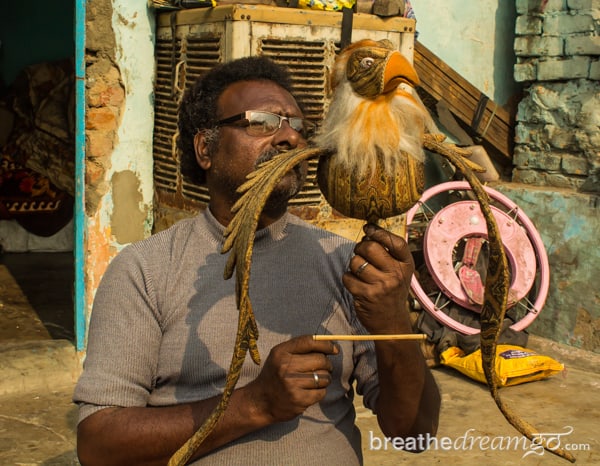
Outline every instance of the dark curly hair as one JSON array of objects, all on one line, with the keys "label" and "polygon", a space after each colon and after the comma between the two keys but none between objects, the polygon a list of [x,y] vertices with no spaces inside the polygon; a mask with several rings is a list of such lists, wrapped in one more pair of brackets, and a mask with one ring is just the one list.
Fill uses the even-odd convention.
[{"label": "dark curly hair", "polygon": [[[180,104],[178,121],[179,137],[177,142],[181,158],[181,173],[194,183],[201,184],[205,182],[205,172],[198,165],[195,155],[194,138],[198,130],[214,129],[217,121],[217,102],[219,97],[226,88],[239,81],[269,80],[274,82],[291,93],[293,89],[290,75],[287,70],[270,59],[263,56],[240,58],[233,61],[218,65],[203,75],[186,91]],[[209,137],[213,143],[217,139]]]}]

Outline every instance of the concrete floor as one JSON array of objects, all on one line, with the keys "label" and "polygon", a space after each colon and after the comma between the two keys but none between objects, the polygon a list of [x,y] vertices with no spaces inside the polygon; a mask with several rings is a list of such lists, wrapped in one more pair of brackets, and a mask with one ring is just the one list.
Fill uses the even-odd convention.
[{"label": "concrete floor", "polygon": [[[75,450],[76,409],[71,402],[71,394],[79,373],[80,364],[70,339],[51,335],[53,317],[40,317],[20,288],[8,279],[0,281],[0,316],[9,315],[11,319],[0,322],[0,328],[11,326],[19,338],[0,337],[0,465],[77,465]],[[396,451],[388,441],[387,448],[373,416],[360,406],[361,400],[357,399],[358,424],[362,431],[365,466],[404,464],[418,465],[453,464],[478,466],[482,464],[529,465],[560,465],[568,462],[547,452],[537,454],[517,441],[521,437],[503,418],[484,386],[448,368],[435,368],[434,374],[442,393],[442,409],[438,440],[439,447],[417,455]],[[577,464],[587,465],[600,464],[600,441],[598,416],[600,412],[600,355],[582,351],[532,336],[527,347],[565,363],[566,371],[549,379],[502,389],[501,393],[518,414],[536,426],[541,433],[560,435],[561,445],[575,450]],[[68,335],[68,328],[58,334]],[[513,440],[507,448],[509,437]]]},{"label": "concrete floor", "polygon": [[[28,339],[37,338],[30,333],[34,328],[39,334],[39,338],[64,339],[74,341],[74,309],[73,305],[74,273],[74,258],[72,252],[37,252],[33,253],[0,253],[0,292],[5,300],[11,301],[11,306],[7,306],[0,318],[0,341],[15,339]],[[7,312],[12,312],[12,319],[8,321]]]},{"label": "concrete floor", "polygon": [[[388,466],[400,464],[421,465],[452,464],[478,466],[491,464],[537,466],[566,465],[567,461],[543,450],[537,454],[529,447],[529,443],[505,420],[490,396],[486,386],[472,381],[448,368],[436,368],[433,373],[442,393],[442,409],[438,437],[438,447],[417,455],[395,451],[390,443],[385,451],[374,418],[363,409],[358,410],[366,465]],[[559,438],[562,446],[572,449],[578,464],[587,465],[600,464],[600,437],[599,433],[600,374],[570,366],[564,373],[545,380],[502,389],[502,396],[520,416],[546,434],[565,434]]]}]

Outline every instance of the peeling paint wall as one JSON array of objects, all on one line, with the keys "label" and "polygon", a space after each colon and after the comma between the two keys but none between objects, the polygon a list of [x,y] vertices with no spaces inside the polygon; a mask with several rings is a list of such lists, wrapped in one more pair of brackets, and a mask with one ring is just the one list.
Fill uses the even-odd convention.
[{"label": "peeling paint wall", "polygon": [[95,291],[108,264],[118,251],[128,244],[148,236],[152,228],[152,202],[153,196],[152,173],[153,85],[154,68],[153,17],[144,0],[90,0],[87,4],[86,33],[86,180],[85,199],[86,231],[85,240],[86,314],[89,318]]},{"label": "peeling paint wall", "polygon": [[147,236],[145,229],[140,227],[146,224],[148,214],[144,206],[142,193],[140,187],[140,178],[132,171],[128,170],[125,170],[114,173],[111,179],[113,206],[112,214],[110,220],[112,235],[116,243],[120,245],[125,245],[142,239]]},{"label": "peeling paint wall", "polygon": [[118,142],[112,155],[113,181],[112,212],[111,221],[116,249],[129,243],[149,236],[152,228],[152,206],[153,192],[152,171],[153,167],[152,154],[152,130],[154,122],[153,101],[154,55],[154,17],[147,7],[147,2],[141,1],[120,0],[113,2],[113,15],[112,19],[116,40],[116,61],[120,70],[126,93],[121,123],[118,130]]},{"label": "peeling paint wall", "polygon": [[596,282],[600,272],[600,254],[597,237],[600,225],[600,182],[597,174],[600,169],[600,82],[599,39],[598,35],[600,3],[596,1],[558,0],[546,2],[515,0],[517,13],[515,49],[518,57],[514,77],[525,84],[525,94],[518,109],[512,182],[524,183],[520,189],[506,188],[515,201],[529,208],[548,251],[551,270],[550,290],[547,303],[531,330],[539,335],[591,351],[600,352],[600,293]]}]

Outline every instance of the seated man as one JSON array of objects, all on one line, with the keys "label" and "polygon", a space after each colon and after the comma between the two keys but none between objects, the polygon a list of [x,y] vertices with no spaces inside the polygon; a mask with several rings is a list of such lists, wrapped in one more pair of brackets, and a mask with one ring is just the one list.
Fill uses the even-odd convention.
[{"label": "seated man", "polygon": [[[222,64],[203,76],[186,94],[180,110],[180,146],[183,155],[182,170],[195,182],[205,182],[210,192],[210,206],[196,216],[124,249],[110,264],[97,291],[90,323],[86,362],[73,398],[79,405],[78,452],[82,465],[165,464],[212,412],[221,397],[234,345],[238,318],[234,281],[222,279],[227,257],[221,253],[224,228],[232,218],[231,207],[239,196],[235,191],[257,164],[284,150],[305,146],[309,125],[292,95],[289,74],[267,58],[253,57]],[[366,236],[357,244],[311,225],[287,212],[288,200],[300,190],[307,174],[305,164],[289,172],[276,187],[261,215],[254,248],[250,292],[259,330],[258,346],[263,362],[257,366],[248,357],[223,418],[195,454],[193,464],[304,465],[354,465],[362,463],[360,434],[354,423],[353,385],[376,414],[385,436],[413,437],[436,433],[440,402],[438,389],[416,341],[313,341],[311,334],[411,333],[407,300],[414,265],[405,240],[372,225],[365,226]]]}]

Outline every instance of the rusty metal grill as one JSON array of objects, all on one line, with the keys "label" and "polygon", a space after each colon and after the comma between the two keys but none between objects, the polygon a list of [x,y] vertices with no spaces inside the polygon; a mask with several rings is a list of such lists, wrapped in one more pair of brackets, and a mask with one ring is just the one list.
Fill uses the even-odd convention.
[{"label": "rusty metal grill", "polygon": [[168,198],[175,203],[174,207],[182,207],[187,201],[198,202],[208,202],[207,188],[190,183],[183,178],[180,172],[179,154],[176,147],[177,127],[177,113],[179,101],[185,89],[192,85],[198,77],[221,61],[221,38],[216,34],[197,36],[189,36],[183,39],[176,38],[174,43],[170,38],[158,38],[156,42],[156,57],[157,69],[155,89],[155,118],[153,155],[154,159],[154,181],[156,191],[170,194]]},{"label": "rusty metal grill", "polygon": [[307,117],[317,122],[322,119],[325,106],[324,90],[326,86],[326,54],[327,42],[323,41],[314,41],[316,42],[270,39],[261,40],[261,54],[269,57],[278,63],[287,67],[292,74],[296,97],[303,107]]},{"label": "rusty metal grill", "polygon": [[[324,94],[327,79],[326,70],[327,61],[326,52],[328,43],[323,40],[311,42],[305,41],[266,38],[260,42],[260,53],[271,58],[276,62],[288,68],[291,73],[296,97],[303,109],[306,117],[317,123],[321,121],[324,115],[326,104]],[[316,183],[317,160],[310,160],[308,168],[308,178],[301,192],[290,201],[290,205],[308,205],[318,203],[322,197]]]},{"label": "rusty metal grill", "polygon": [[[222,61],[222,46],[221,35],[216,34],[212,35],[198,37],[192,36],[187,38],[185,54],[185,77],[186,89],[191,86],[203,74]],[[181,194],[183,198],[202,203],[207,203],[209,200],[208,189],[204,186],[189,182],[186,178],[181,178]]]},{"label": "rusty metal grill", "polygon": [[177,189],[179,174],[178,163],[174,149],[174,139],[177,129],[177,96],[174,92],[174,88],[172,84],[174,66],[180,58],[181,40],[174,40],[157,38],[155,47],[156,59],[155,102],[155,115],[153,148],[155,189],[174,193]]}]

